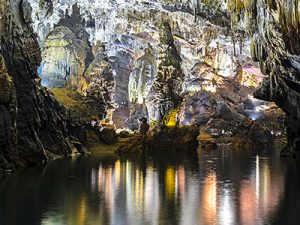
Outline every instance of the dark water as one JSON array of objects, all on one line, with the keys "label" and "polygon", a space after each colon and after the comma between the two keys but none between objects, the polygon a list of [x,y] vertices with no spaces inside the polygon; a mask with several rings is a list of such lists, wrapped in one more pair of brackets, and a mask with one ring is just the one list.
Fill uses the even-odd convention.
[{"label": "dark water", "polygon": [[222,150],[217,150],[209,152],[202,152],[188,157],[169,155],[165,156],[149,157],[142,159],[121,159],[112,155],[96,155],[85,158],[60,160],[41,168],[26,169],[13,175],[0,178],[0,225],[13,225],[17,224],[28,225],[42,224],[47,225],[89,225],[112,224],[116,225],[179,224],[185,225],[216,224],[224,225],[229,224],[261,225],[268,224],[300,224],[300,163],[292,160],[283,160],[278,157],[278,153],[273,151],[253,152]]}]

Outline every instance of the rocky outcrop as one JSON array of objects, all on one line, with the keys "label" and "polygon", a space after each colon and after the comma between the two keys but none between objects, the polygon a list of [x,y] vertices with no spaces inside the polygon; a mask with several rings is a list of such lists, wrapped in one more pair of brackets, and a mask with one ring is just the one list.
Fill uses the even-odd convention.
[{"label": "rocky outcrop", "polygon": [[142,104],[148,96],[152,87],[154,79],[156,78],[157,68],[156,70],[157,66],[156,63],[157,63],[153,47],[150,44],[146,49],[144,55],[138,59],[136,60],[135,67],[133,71],[130,76],[128,89],[130,102],[139,103],[137,104]]},{"label": "rocky outcrop", "polygon": [[170,110],[174,108],[178,107],[182,100],[181,94],[184,77],[181,67],[181,59],[179,54],[175,46],[174,42],[171,28],[169,24],[166,22],[161,25],[159,36],[160,43],[158,49],[158,71],[152,87],[148,96],[147,95],[146,103],[148,110],[150,120],[157,121],[161,121],[168,112]]},{"label": "rocky outcrop", "polygon": [[128,89],[130,77],[133,67],[133,57],[129,52],[122,50],[118,51],[117,51],[115,56],[116,60],[112,63],[112,67],[115,72],[115,92],[114,99],[116,103],[120,106],[128,106],[129,102],[129,93]]},{"label": "rocky outcrop", "polygon": [[[16,162],[20,161],[25,165],[30,165],[41,164],[47,160],[47,151],[59,155],[66,156],[75,152],[83,151],[82,146],[74,136],[81,128],[72,123],[68,118],[67,113],[63,107],[56,101],[50,91],[41,86],[39,78],[37,74],[37,68],[41,61],[41,55],[36,36],[31,27],[31,15],[30,6],[26,0],[19,0],[15,1],[1,1],[1,8],[7,4],[7,8],[1,11],[0,22],[1,50],[7,70],[6,74],[5,67],[1,63],[1,82],[5,87],[10,86],[12,87],[9,92],[1,97],[1,129],[4,128],[4,132],[10,136],[6,136],[6,141],[11,143],[5,147],[10,147],[3,152],[3,143],[0,144],[1,148],[0,155],[5,157],[7,162],[11,165],[12,170]],[[17,134],[15,131],[15,126],[17,129]],[[0,168],[4,165],[1,163]]]},{"label": "rocky outcrop", "polygon": [[199,131],[198,126],[175,126],[171,128],[165,125],[161,124],[150,130],[147,135],[135,134],[129,137],[124,139],[119,145],[116,151],[117,154],[135,154],[152,153],[175,152],[188,153],[195,152],[198,146],[197,135],[198,137]]},{"label": "rocky outcrop", "polygon": [[0,91],[1,89],[0,96],[0,171],[3,169],[8,171],[14,169],[15,165],[18,161],[18,153],[16,152],[17,138],[16,120],[17,114],[17,108],[16,91],[12,79],[7,72],[5,62],[1,54],[0,57]]},{"label": "rocky outcrop", "polygon": [[267,75],[261,88],[255,96],[264,100],[276,102],[287,114],[286,122],[288,137],[288,150],[293,150],[300,149],[299,144],[300,131],[299,114],[300,91],[299,87],[300,61],[299,55],[300,51],[299,44],[299,29],[300,25],[299,8],[299,2],[296,0],[289,0],[283,1],[279,0],[269,1],[265,0],[247,1],[238,1],[232,0],[227,2],[227,5],[222,5],[223,0],[217,0],[213,1],[201,1],[196,10],[199,14],[207,9],[216,9],[212,12],[220,12],[229,13],[231,20],[231,27],[235,33],[241,33],[252,38],[251,48],[253,57],[260,61],[262,72]]},{"label": "rocky outcrop", "polygon": [[50,88],[72,86],[76,88],[81,84],[82,77],[86,67],[85,60],[86,62],[87,53],[86,49],[87,49],[86,43],[77,38],[73,32],[66,27],[57,27],[49,34],[46,40],[44,45],[43,56],[43,60],[40,68],[41,72],[40,77],[41,75],[42,83],[43,85]]},{"label": "rocky outcrop", "polygon": [[128,88],[130,104],[130,116],[128,120],[129,128],[134,129],[138,129],[139,123],[138,125],[138,120],[144,117],[148,118],[148,111],[145,102],[149,95],[156,77],[157,72],[156,67],[157,67],[156,63],[157,63],[155,55],[154,50],[149,44],[143,56],[136,60],[135,67],[130,76],[129,81]]},{"label": "rocky outcrop", "polygon": [[[116,78],[116,98],[118,103],[126,102],[128,98],[126,87],[128,83],[132,60],[137,60],[144,54],[145,48],[149,42],[158,53],[158,74],[146,103],[149,116],[154,120],[161,120],[168,111],[180,104],[182,95],[193,95],[202,89],[214,93],[219,85],[226,84],[226,78],[235,79],[241,85],[256,87],[260,85],[263,77],[264,81],[260,91],[256,92],[256,96],[262,99],[275,102],[284,109],[287,114],[286,123],[288,127],[289,144],[294,149],[299,148],[299,66],[299,9],[297,0],[249,0],[245,1],[235,0],[193,0],[179,1],[173,0],[153,1],[112,1],[108,0],[100,4],[96,1],[77,0],[63,1],[46,1],[39,4],[37,0],[30,0],[31,5],[36,6],[33,15],[35,19],[34,26],[40,37],[49,33],[57,26],[65,26],[72,30],[80,40],[88,40],[94,46],[98,40],[106,43],[108,55],[120,63],[117,67],[122,69],[118,71]],[[233,96],[224,96],[235,104],[240,101],[240,96],[230,94]],[[168,21],[169,25],[159,29],[161,21]],[[137,77],[140,72],[135,69],[134,73]],[[250,59],[251,55],[260,65]],[[264,75],[262,77],[259,66]],[[251,111],[247,116],[251,118]],[[165,37],[168,43],[163,42]],[[124,66],[125,62],[129,65]]]},{"label": "rocky outcrop", "polygon": [[82,92],[86,93],[87,97],[102,104],[107,108],[103,111],[105,112],[115,107],[114,95],[115,93],[115,74],[111,67],[111,63],[109,62],[107,54],[105,50],[105,46],[100,44],[97,49],[94,61],[90,64],[85,74],[84,75],[86,86],[82,88]]},{"label": "rocky outcrop", "polygon": [[[105,50],[105,45],[98,43],[94,48],[95,59],[91,63],[80,80],[80,85],[78,86],[70,97],[76,103],[69,107],[72,111],[76,112],[75,117],[79,120],[83,119],[88,123],[96,118],[100,120],[106,120],[106,123],[111,123],[112,121],[113,110],[115,109],[116,103],[114,99],[115,89],[115,74],[112,68],[111,63],[108,58],[107,54]],[[80,101],[76,100],[76,96],[80,96]],[[64,100],[62,95],[62,100]],[[84,109],[81,107],[85,107]]]}]

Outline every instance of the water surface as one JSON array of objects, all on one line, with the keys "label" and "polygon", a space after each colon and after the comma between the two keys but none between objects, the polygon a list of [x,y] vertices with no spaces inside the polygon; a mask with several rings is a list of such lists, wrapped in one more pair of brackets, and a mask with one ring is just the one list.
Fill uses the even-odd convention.
[{"label": "water surface", "polygon": [[178,224],[182,225],[239,224],[251,225],[278,224],[300,224],[300,190],[299,161],[279,159],[277,151],[252,152],[223,150],[201,151],[194,155],[186,156],[171,154],[140,158],[120,158],[111,154],[97,154],[87,157],[59,160],[43,167],[31,168],[20,171],[10,176],[0,177],[0,225],[33,225],[37,224],[48,225],[98,225],[102,224],[123,225],[152,225]]}]

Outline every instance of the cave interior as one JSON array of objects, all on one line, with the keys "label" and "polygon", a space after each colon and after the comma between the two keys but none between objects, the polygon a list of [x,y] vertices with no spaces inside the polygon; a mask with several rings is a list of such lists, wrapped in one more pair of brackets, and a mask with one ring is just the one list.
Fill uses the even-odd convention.
[{"label": "cave interior", "polygon": [[0,17],[1,56],[0,61],[0,149],[0,169],[13,170],[19,166],[40,164],[56,156],[89,153],[87,141],[95,136],[107,144],[114,144],[120,139],[125,139],[116,151],[120,153],[134,151],[145,152],[145,146],[137,134],[143,117],[150,125],[147,140],[151,149],[162,149],[189,150],[199,143],[202,148],[216,148],[222,146],[238,149],[245,148],[271,148],[278,139],[285,144],[281,155],[295,155],[299,149],[300,37],[299,1],[295,0],[246,0],[204,0],[200,1],[182,0],[147,1],[109,0],[100,1],[72,0],[68,1],[58,0],[1,0]]}]

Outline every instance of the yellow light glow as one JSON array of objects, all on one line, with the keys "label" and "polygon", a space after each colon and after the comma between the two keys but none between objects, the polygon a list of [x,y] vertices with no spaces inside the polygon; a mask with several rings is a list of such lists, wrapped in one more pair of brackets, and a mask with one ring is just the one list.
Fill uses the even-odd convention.
[{"label": "yellow light glow", "polygon": [[171,128],[176,126],[177,123],[177,119],[178,109],[173,109],[169,111],[166,115],[164,119],[164,123],[166,126]]},{"label": "yellow light glow", "polygon": [[175,193],[175,172],[174,168],[170,167],[168,167],[166,171],[165,179],[166,185],[166,191],[168,199],[172,199],[174,197]]},{"label": "yellow light glow", "polygon": [[85,79],[81,77],[80,77],[79,81],[77,82],[79,82],[80,92],[83,94],[85,94],[88,87],[88,85],[86,81],[86,79]]},{"label": "yellow light glow", "polygon": [[78,225],[82,225],[86,224],[86,200],[85,196],[82,196],[80,200],[79,211],[78,218],[77,222],[78,220]]}]

